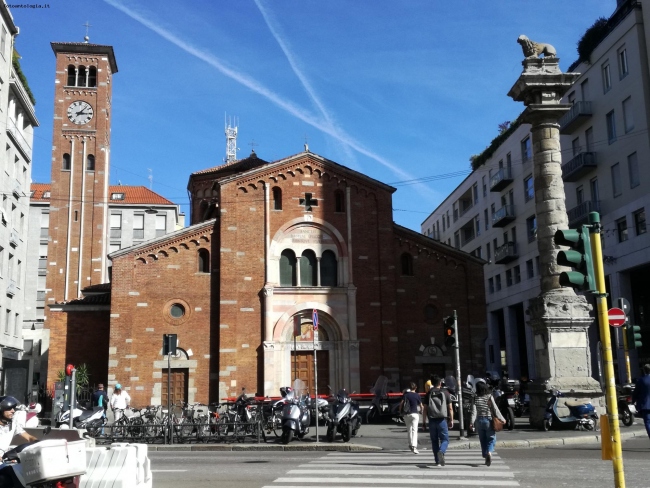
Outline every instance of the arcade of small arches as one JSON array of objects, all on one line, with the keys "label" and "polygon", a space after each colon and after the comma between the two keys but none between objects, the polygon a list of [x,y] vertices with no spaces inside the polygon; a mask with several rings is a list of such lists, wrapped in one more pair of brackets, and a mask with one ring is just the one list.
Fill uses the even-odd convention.
[{"label": "arcade of small arches", "polygon": [[[206,236],[202,236],[199,240],[195,239],[190,240],[189,243],[200,248],[197,250],[196,273],[210,273],[210,250],[200,246],[210,241]],[[140,264],[145,264],[157,261],[162,258],[166,258],[171,255],[179,253],[179,249],[189,250],[190,246],[186,243],[181,243],[176,246],[171,246],[163,251],[163,249],[150,253],[145,256],[136,257],[136,262]]]},{"label": "arcade of small arches", "polygon": [[[64,153],[62,157],[62,171],[71,171],[71,157],[69,153]],[[86,158],[86,171],[95,171],[95,155],[89,154]]]},{"label": "arcade of small arches", "polygon": [[312,249],[305,249],[298,260],[295,253],[292,249],[286,249],[282,251],[279,262],[279,270],[280,286],[287,287],[297,286],[302,287],[334,287],[338,286],[338,264],[336,256],[334,252],[330,250],[324,250],[319,258]]},{"label": "arcade of small arches", "polygon": [[66,86],[73,87],[97,87],[97,68],[94,66],[87,66],[81,65],[77,66],[73,65],[69,65],[67,69],[67,75]]}]

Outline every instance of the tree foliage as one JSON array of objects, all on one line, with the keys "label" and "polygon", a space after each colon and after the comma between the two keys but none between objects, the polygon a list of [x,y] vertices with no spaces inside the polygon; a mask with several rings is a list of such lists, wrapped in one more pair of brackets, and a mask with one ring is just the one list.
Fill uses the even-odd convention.
[{"label": "tree foliage", "polygon": [[34,96],[30,88],[26,77],[22,71],[20,63],[20,57],[14,49],[12,57],[12,62],[14,69],[28,96],[31,102],[35,107],[36,101]]},{"label": "tree foliage", "polygon": [[590,56],[593,51],[608,34],[610,31],[610,27],[608,23],[608,19],[604,17],[600,17],[587,29],[582,37],[577,44],[577,49],[579,57],[579,61],[582,62],[590,63]]}]

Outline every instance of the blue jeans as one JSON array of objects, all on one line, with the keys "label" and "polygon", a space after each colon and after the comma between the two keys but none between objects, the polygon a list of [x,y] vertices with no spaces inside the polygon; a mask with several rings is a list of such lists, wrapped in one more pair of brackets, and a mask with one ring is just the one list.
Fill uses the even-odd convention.
[{"label": "blue jeans", "polygon": [[429,418],[429,431],[432,445],[432,449],[436,463],[438,462],[438,452],[446,453],[449,442],[448,425],[445,418]]},{"label": "blue jeans", "polygon": [[645,425],[646,431],[650,439],[650,410],[641,410],[641,417],[643,420]]},{"label": "blue jeans", "polygon": [[482,457],[485,458],[487,454],[492,452],[494,449],[496,441],[496,435],[491,425],[491,418],[487,417],[477,417],[475,424],[479,437],[480,445],[481,445]]}]

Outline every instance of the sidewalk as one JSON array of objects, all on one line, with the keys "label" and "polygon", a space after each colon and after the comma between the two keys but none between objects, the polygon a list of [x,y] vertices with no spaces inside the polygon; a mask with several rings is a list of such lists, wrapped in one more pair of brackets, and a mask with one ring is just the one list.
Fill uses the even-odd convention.
[{"label": "sidewalk", "polygon": [[[344,444],[339,435],[333,443],[323,442],[326,430],[324,426],[319,426],[319,437],[321,441],[317,444],[315,426],[311,427],[308,435],[302,440],[295,440],[285,446],[271,434],[266,443],[257,444],[248,440],[243,443],[185,444],[163,445],[157,444],[148,446],[150,451],[238,451],[242,450],[303,451],[357,451],[408,450],[408,445],[405,425],[392,422],[379,424],[363,424],[357,436]],[[529,448],[601,442],[601,432],[566,430],[553,430],[548,432],[532,429],[528,424],[528,419],[519,418],[513,431],[502,431],[497,434],[496,449],[519,448]],[[457,424],[456,429],[451,431],[449,449],[458,450],[480,448],[477,436],[460,439]],[[642,423],[638,420],[630,427],[621,426],[621,440],[637,437],[647,438],[647,434]],[[420,452],[425,453],[431,449],[429,434],[420,429],[418,438]]]}]

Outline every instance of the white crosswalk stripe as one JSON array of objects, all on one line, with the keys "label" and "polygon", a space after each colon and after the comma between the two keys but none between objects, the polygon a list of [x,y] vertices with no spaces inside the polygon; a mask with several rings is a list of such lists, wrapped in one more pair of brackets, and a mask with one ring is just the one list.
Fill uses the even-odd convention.
[{"label": "white crosswalk stripe", "polygon": [[329,488],[362,488],[373,485],[382,488],[402,488],[406,485],[421,486],[447,486],[472,488],[481,487],[520,487],[513,474],[496,452],[492,454],[492,467],[485,466],[480,450],[447,451],[445,456],[446,466],[436,466],[431,451],[421,451],[421,455],[415,455],[410,452],[388,452],[332,453],[308,463],[297,466],[264,488],[294,488],[302,486],[321,486]]}]

